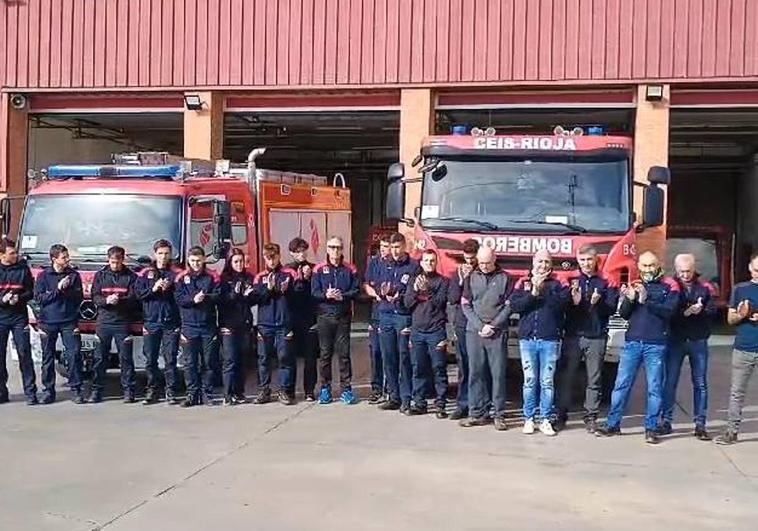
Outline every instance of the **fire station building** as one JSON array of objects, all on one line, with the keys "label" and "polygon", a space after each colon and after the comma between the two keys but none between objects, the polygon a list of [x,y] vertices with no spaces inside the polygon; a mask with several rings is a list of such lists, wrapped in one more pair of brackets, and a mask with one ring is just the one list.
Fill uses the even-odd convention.
[{"label": "fire station building", "polygon": [[[258,162],[260,167],[328,175],[343,173],[353,192],[355,256],[361,256],[370,225],[381,225],[386,168],[398,160],[408,163],[418,154],[422,138],[435,132],[446,134],[457,124],[494,128],[499,133],[551,134],[555,127],[599,127],[606,134],[628,135],[634,142],[634,180],[644,181],[650,165],[668,165],[672,172],[667,215],[669,236],[701,239],[717,260],[734,256],[730,269],[743,272],[747,254],[758,249],[758,42],[758,1],[739,0],[0,0],[0,193],[16,198],[27,191],[27,171],[56,163],[106,162],[115,151],[160,150],[196,158],[226,158],[242,162],[255,147],[268,148]],[[410,185],[409,194],[420,194],[420,185]]]}]

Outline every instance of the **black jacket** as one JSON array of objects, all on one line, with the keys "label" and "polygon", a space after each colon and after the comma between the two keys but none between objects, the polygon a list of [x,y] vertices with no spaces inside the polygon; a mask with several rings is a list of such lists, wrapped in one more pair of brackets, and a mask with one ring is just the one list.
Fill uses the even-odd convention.
[{"label": "black jacket", "polygon": [[646,301],[641,305],[638,300],[632,301],[623,295],[619,312],[622,317],[628,320],[628,328],[625,335],[626,341],[636,341],[657,344],[664,344],[668,342],[670,335],[670,328],[671,322],[679,307],[680,288],[676,281],[668,277],[664,277],[658,280],[644,283],[648,293]]},{"label": "black jacket", "polygon": [[[178,327],[180,323],[179,309],[175,297],[175,284],[176,278],[181,272],[180,268],[173,266],[167,269],[159,269],[154,264],[141,270],[137,277],[135,289],[138,298],[142,304],[143,321],[147,323],[164,325],[170,327]],[[156,291],[152,291],[156,281],[166,279],[171,283],[168,288]]]},{"label": "black jacket", "polygon": [[[132,270],[124,265],[120,271],[113,271],[107,265],[95,273],[92,289],[92,298],[98,310],[97,325],[124,325],[136,322],[140,320],[139,304],[135,293],[136,275]],[[117,303],[113,305],[106,304],[106,298],[112,294],[117,294],[119,298]]]},{"label": "black jacket", "polygon": [[[312,296],[318,304],[318,314],[334,317],[351,316],[353,301],[359,293],[360,287],[355,266],[342,260],[339,265],[335,266],[327,262],[322,263],[316,266],[312,280]],[[331,300],[326,298],[326,292],[329,287],[341,290],[343,297],[342,301]]]},{"label": "black jacket", "polygon": [[517,280],[511,299],[511,311],[519,313],[518,335],[520,340],[526,340],[537,339],[553,341],[561,339],[564,325],[566,307],[570,298],[569,289],[552,275],[544,281],[539,295],[535,297],[532,293],[532,279],[531,274]]},{"label": "black jacket", "polygon": [[[256,305],[263,299],[261,285],[256,286],[254,277],[246,272],[233,272],[223,274],[221,278],[220,296],[218,306],[219,327],[231,329],[251,329],[253,322],[251,306]],[[253,291],[246,296],[245,292],[252,287]]]},{"label": "black jacket", "polygon": [[[292,262],[286,266],[296,272],[291,301],[293,313],[292,318],[293,324],[299,327],[304,327],[309,328],[315,324],[316,320],[316,302],[311,295],[312,281],[316,265],[307,261],[302,262]],[[302,269],[308,265],[311,269],[311,276],[308,278],[304,278]]]},{"label": "black jacket", "polygon": [[463,287],[464,283],[460,279],[458,272],[456,271],[449,280],[448,301],[450,305],[454,306],[454,311],[453,324],[455,328],[466,328],[467,324],[467,319],[462,306],[461,301],[463,293]]},{"label": "black jacket", "polygon": [[[680,305],[671,322],[671,330],[672,338],[679,341],[690,340],[701,340],[709,338],[711,334],[712,321],[717,314],[717,309],[715,305],[716,291],[712,284],[695,278],[689,288],[677,279],[680,291]],[[697,303],[698,299],[702,299],[703,309],[699,314],[685,316],[684,312],[691,306]]]},{"label": "black jacket", "polygon": [[28,323],[27,303],[33,298],[34,291],[34,282],[32,274],[25,260],[20,260],[12,265],[6,265],[0,264],[0,299],[10,292],[18,296],[18,302],[14,304],[5,303],[0,300],[0,320],[0,324],[6,325],[19,323],[26,324]]},{"label": "black jacket", "polygon": [[[75,322],[79,319],[79,310],[83,297],[83,291],[81,278],[78,272],[72,268],[67,268],[60,272],[56,272],[52,266],[44,267],[38,275],[35,284],[35,298],[40,308],[39,321],[43,324],[54,325],[65,324]],[[58,290],[58,285],[65,277],[69,277],[69,285],[63,290]]]},{"label": "black jacket", "polygon": [[[602,338],[607,335],[609,317],[616,313],[619,300],[619,291],[610,281],[600,274],[588,276],[581,272],[569,279],[569,286],[578,281],[581,293],[581,301],[579,305],[575,305],[570,292],[566,312],[565,336],[569,337]],[[591,299],[596,289],[601,299],[595,304],[591,304]]]},{"label": "black jacket", "polygon": [[404,296],[404,305],[412,311],[412,331],[426,333],[444,331],[447,320],[447,308],[449,281],[443,276],[435,273],[427,276],[428,280],[428,289],[423,292],[417,292],[414,288],[415,281],[421,274],[413,278],[406,289]]}]

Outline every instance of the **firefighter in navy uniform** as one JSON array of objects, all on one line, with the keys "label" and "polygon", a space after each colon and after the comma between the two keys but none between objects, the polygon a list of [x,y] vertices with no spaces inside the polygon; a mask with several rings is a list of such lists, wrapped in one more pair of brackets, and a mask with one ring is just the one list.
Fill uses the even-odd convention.
[{"label": "firefighter in navy uniform", "polygon": [[254,284],[254,278],[245,268],[245,254],[239,249],[233,248],[221,276],[221,293],[218,307],[220,336],[223,353],[223,373],[224,405],[234,405],[246,403],[243,357],[248,350],[253,321],[251,307],[258,304],[262,299],[260,290]]},{"label": "firefighter in navy uniform", "polygon": [[[304,357],[303,384],[303,390],[306,401],[311,402],[315,400],[314,392],[317,379],[317,363],[319,350],[318,333],[316,327],[316,304],[311,295],[312,276],[315,265],[305,258],[310,245],[303,239],[298,237],[291,240],[288,247],[293,260],[287,267],[297,272],[293,288],[292,306],[293,332],[293,353]],[[294,377],[296,380],[296,365],[295,367]]]},{"label": "firefighter in navy uniform", "polygon": [[331,237],[327,243],[327,260],[316,267],[312,284],[312,296],[318,303],[318,327],[320,350],[321,391],[319,397],[319,404],[329,404],[332,400],[332,359],[334,354],[338,356],[341,389],[340,400],[344,403],[350,405],[357,403],[358,399],[352,389],[352,369],[350,349],[350,337],[353,303],[359,292],[359,285],[356,268],[344,260],[343,251],[343,240],[338,237]]},{"label": "firefighter in navy uniform", "polygon": [[205,252],[201,247],[195,246],[188,251],[188,268],[177,276],[175,283],[175,297],[180,309],[181,321],[181,341],[184,347],[184,369],[187,392],[186,399],[181,403],[181,407],[190,407],[201,404],[213,406],[213,370],[212,363],[217,341],[217,305],[220,295],[220,279],[212,272],[205,270]]},{"label": "firefighter in navy uniform", "polygon": [[155,259],[152,264],[140,271],[136,283],[136,294],[142,304],[143,320],[143,353],[146,359],[147,389],[143,404],[148,405],[158,402],[159,372],[158,360],[160,354],[164,361],[165,394],[167,404],[177,405],[178,381],[177,361],[180,329],[180,315],[174,294],[176,277],[181,271],[178,267],[174,266],[171,261],[173,250],[170,242],[164,239],[156,241],[153,247]]},{"label": "firefighter in navy uniform", "polygon": [[117,245],[107,250],[108,264],[95,273],[92,290],[92,298],[98,310],[96,326],[96,334],[99,342],[95,355],[91,403],[101,403],[111,345],[114,341],[118,350],[121,375],[121,383],[124,403],[135,403],[135,374],[133,354],[133,344],[129,328],[130,324],[139,320],[139,306],[135,291],[136,274],[124,264],[125,250]]},{"label": "firefighter in navy uniform", "polygon": [[435,391],[435,412],[438,419],[447,419],[446,406],[448,387],[447,364],[447,340],[446,333],[449,280],[437,272],[437,253],[433,250],[426,250],[422,255],[420,264],[423,271],[413,279],[405,294],[405,306],[412,310],[411,339],[411,348],[413,375],[411,415],[425,414],[427,410],[426,391],[430,384],[429,379],[433,380],[433,387]]},{"label": "firefighter in navy uniform", "polygon": [[295,404],[294,385],[293,332],[291,312],[291,304],[296,272],[282,265],[279,245],[272,243],[264,245],[263,252],[265,267],[255,278],[256,286],[260,287],[261,299],[258,305],[258,391],[255,401],[256,405],[270,402],[271,393],[270,388],[271,380],[270,359],[275,356],[279,359],[279,380],[278,401],[286,406]]},{"label": "firefighter in navy uniform", "polygon": [[369,404],[380,404],[384,399],[384,394],[386,390],[384,383],[384,375],[382,355],[378,330],[378,307],[381,300],[379,293],[379,276],[385,263],[389,258],[390,249],[389,236],[381,235],[378,254],[371,257],[367,264],[363,287],[366,293],[372,300],[371,315],[368,327],[369,341],[369,350],[371,369],[371,385],[372,391],[368,399]]},{"label": "firefighter in navy uniform", "polygon": [[33,279],[30,269],[24,260],[19,260],[15,242],[3,237],[0,241],[0,403],[9,402],[9,393],[7,387],[8,375],[6,361],[8,337],[12,334],[18,355],[25,397],[28,405],[36,405],[38,401],[36,393],[36,378],[31,351],[28,323],[27,303],[33,296]]},{"label": "firefighter in navy uniform", "polygon": [[49,253],[52,265],[44,268],[38,275],[35,284],[35,298],[40,308],[38,320],[42,335],[43,350],[41,376],[44,392],[44,401],[55,401],[55,358],[57,338],[61,336],[68,367],[68,382],[73,395],[72,400],[78,404],[83,404],[82,381],[81,337],[77,326],[80,305],[83,299],[83,291],[81,278],[78,272],[70,266],[70,260],[67,248],[59,243],[50,247]]}]

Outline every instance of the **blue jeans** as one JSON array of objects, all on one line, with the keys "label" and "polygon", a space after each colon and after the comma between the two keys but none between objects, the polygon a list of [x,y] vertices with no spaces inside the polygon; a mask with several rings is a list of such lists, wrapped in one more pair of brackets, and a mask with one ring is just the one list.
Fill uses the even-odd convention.
[{"label": "blue jeans", "polygon": [[410,353],[410,329],[411,319],[410,315],[390,314],[380,314],[379,323],[379,331],[385,380],[390,401],[397,402],[407,405],[411,400],[411,391],[412,369]]},{"label": "blue jeans", "polygon": [[295,388],[295,381],[294,374],[295,370],[292,345],[294,336],[293,330],[286,330],[282,327],[276,328],[269,328],[258,326],[258,389],[265,392],[269,392],[271,383],[271,375],[270,360],[274,357],[278,357],[279,367],[279,390],[294,396]]},{"label": "blue jeans", "polygon": [[519,342],[524,379],[523,386],[523,409],[525,418],[534,420],[539,400],[540,415],[542,419],[552,420],[554,416],[554,380],[560,349],[559,341],[532,339]]},{"label": "blue jeans", "polygon": [[683,362],[685,357],[689,356],[693,393],[693,422],[699,426],[705,426],[708,401],[707,376],[708,362],[708,347],[706,339],[698,340],[673,341],[669,346],[666,362],[666,373],[663,399],[662,414],[664,421],[673,422],[673,412],[676,400],[676,392]]},{"label": "blue jeans", "polygon": [[626,342],[620,358],[617,376],[611,399],[611,405],[607,420],[608,427],[613,428],[619,427],[629,399],[640,366],[644,363],[647,381],[647,402],[645,420],[645,430],[655,430],[662,405],[664,366],[664,358],[666,350],[666,345],[632,341]]},{"label": "blue jeans", "polygon": [[446,329],[440,331],[427,333],[412,331],[411,337],[413,381],[412,392],[414,404],[422,406],[426,404],[426,391],[429,386],[429,375],[432,373],[435,393],[435,406],[444,409],[446,403],[448,388],[446,337]]}]

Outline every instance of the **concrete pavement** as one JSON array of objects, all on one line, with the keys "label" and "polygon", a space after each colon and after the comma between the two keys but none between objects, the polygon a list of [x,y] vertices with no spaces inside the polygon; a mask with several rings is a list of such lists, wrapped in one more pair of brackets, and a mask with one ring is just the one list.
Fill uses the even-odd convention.
[{"label": "concrete pavement", "polygon": [[[692,391],[685,375],[680,390],[677,432],[655,448],[643,443],[641,426],[644,398],[644,378],[639,378],[621,437],[601,440],[587,435],[576,420],[556,438],[521,435],[518,396],[511,397],[513,429],[501,434],[488,427],[465,430],[432,417],[406,418],[394,412],[381,412],[367,404],[322,406],[306,404],[181,409],[160,404],[148,407],[110,400],[99,406],[76,406],[68,401],[29,409],[19,400],[0,407],[0,530],[186,530],[219,528],[227,530],[378,529],[458,529],[473,530],[551,527],[561,529],[755,529],[758,510],[758,375],[752,381],[741,444],[726,448],[692,439],[688,412]],[[713,432],[723,422],[728,394],[729,349],[716,348],[711,363],[711,412]],[[14,394],[20,393],[16,366],[12,366]]]}]

